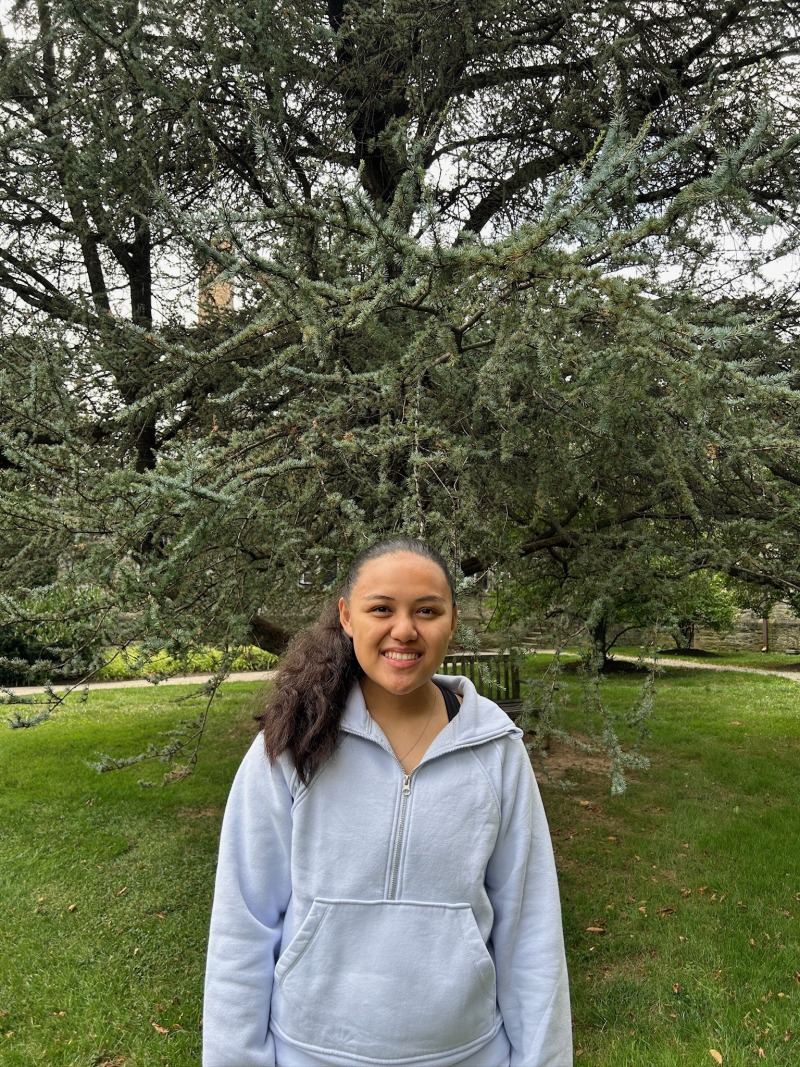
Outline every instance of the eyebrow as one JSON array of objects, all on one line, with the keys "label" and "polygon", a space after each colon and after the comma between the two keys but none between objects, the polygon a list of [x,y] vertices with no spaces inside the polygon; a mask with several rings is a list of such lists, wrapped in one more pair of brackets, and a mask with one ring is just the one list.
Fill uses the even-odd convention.
[{"label": "eyebrow", "polygon": [[[432,594],[417,598],[416,603],[434,602],[444,604],[447,602],[442,596]],[[386,595],[378,594],[372,594],[362,598],[366,602],[373,601],[392,602],[396,599]]]}]

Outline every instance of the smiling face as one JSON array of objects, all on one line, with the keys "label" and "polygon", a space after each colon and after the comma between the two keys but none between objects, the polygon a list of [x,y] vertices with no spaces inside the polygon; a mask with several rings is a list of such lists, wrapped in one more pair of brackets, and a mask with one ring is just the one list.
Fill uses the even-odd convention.
[{"label": "smiling face", "polygon": [[364,563],[348,598],[338,601],[342,628],[353,639],[355,655],[368,680],[394,696],[406,696],[426,685],[441,664],[457,624],[457,613],[446,576],[434,561],[411,552],[397,552]]}]

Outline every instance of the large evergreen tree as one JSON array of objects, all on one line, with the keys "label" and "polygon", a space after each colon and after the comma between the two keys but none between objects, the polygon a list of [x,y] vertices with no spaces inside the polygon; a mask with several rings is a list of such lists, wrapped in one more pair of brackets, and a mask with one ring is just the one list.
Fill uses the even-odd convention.
[{"label": "large evergreen tree", "polygon": [[[402,528],[440,543],[469,578],[490,569],[514,598],[516,621],[553,609],[584,620],[595,634],[639,593],[666,613],[669,582],[708,568],[796,597],[800,587],[797,308],[792,256],[796,247],[798,26],[793,6],[784,0],[646,3],[371,0],[203,2],[18,0],[0,41],[0,288],[0,608],[7,626],[34,623],[43,602],[51,619],[91,586],[91,605],[74,611],[81,649],[101,637],[172,636],[176,641],[260,639],[280,643],[342,560],[373,536]],[[236,294],[232,306],[196,308],[196,280],[213,278]],[[41,591],[59,588],[58,610]]]}]

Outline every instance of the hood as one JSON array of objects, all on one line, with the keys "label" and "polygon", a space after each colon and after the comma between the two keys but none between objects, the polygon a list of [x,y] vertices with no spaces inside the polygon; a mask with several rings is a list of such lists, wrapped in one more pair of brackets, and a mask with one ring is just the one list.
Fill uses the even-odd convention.
[{"label": "hood", "polygon": [[[468,678],[461,676],[436,674],[435,681],[463,697],[460,711],[437,736],[427,750],[421,763],[451,750],[483,743],[496,738],[507,736],[520,739],[524,734],[497,704],[479,695],[474,685]],[[343,731],[372,740],[386,748],[386,741],[383,733],[371,717],[366,706],[360,686],[356,683],[348,698],[340,727]]]}]

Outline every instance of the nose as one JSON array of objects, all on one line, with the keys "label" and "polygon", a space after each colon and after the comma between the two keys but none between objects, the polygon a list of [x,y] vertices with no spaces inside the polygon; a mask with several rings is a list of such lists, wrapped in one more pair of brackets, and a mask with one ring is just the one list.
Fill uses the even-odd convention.
[{"label": "nose", "polygon": [[412,641],[416,639],[417,633],[413,617],[410,613],[398,612],[395,616],[391,632],[394,639],[404,643]]}]

